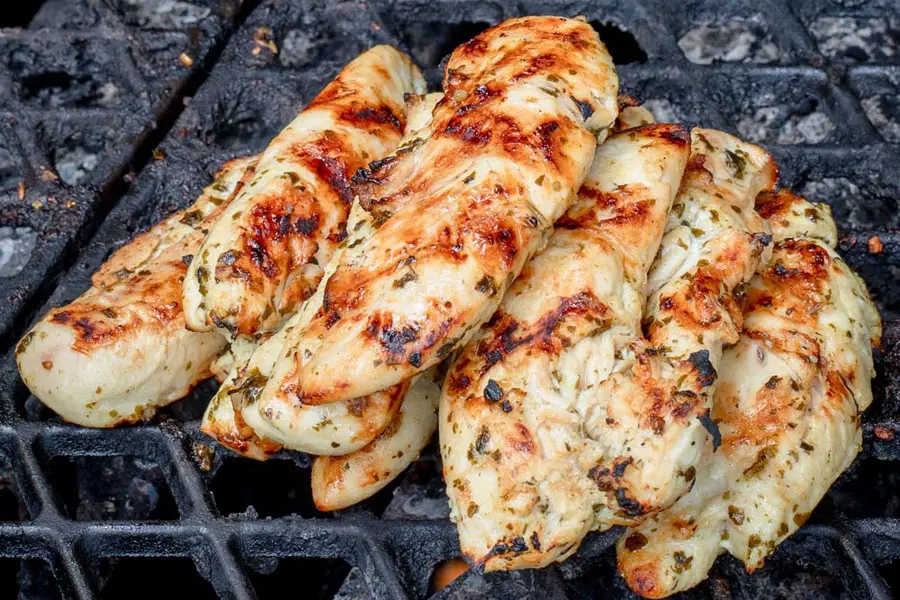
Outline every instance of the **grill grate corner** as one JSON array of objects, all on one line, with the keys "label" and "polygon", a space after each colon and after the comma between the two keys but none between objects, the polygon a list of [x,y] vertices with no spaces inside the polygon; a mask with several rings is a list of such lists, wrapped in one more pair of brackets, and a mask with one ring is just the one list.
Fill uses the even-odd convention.
[{"label": "grill grate corner", "polygon": [[[467,572],[438,593],[431,586],[436,566],[459,555],[434,445],[395,482],[361,506],[322,515],[311,502],[307,456],[283,452],[265,464],[250,463],[214,446],[199,431],[199,420],[215,384],[200,385],[190,398],[161,411],[154,424],[110,431],[91,431],[63,424],[27,393],[16,372],[10,344],[37,313],[73,299],[88,286],[90,275],[113,250],[169,213],[190,203],[223,160],[260,150],[357,52],[377,43],[393,43],[409,51],[437,85],[445,53],[495,21],[522,14],[584,15],[609,45],[626,91],[642,99],[661,117],[728,129],[770,146],[780,162],[782,182],[832,206],[842,231],[841,253],[867,281],[886,320],[874,405],[864,418],[864,451],[799,533],[780,546],[765,568],[750,576],[733,558],[720,558],[708,580],[684,598],[887,598],[900,593],[900,485],[895,474],[900,450],[900,226],[900,111],[894,98],[900,86],[899,9],[891,0],[690,0],[686,3],[528,0],[345,0],[337,3],[227,0],[34,0],[0,15],[0,276],[6,295],[0,303],[0,337],[8,354],[0,367],[0,596],[28,598],[212,597],[272,598],[286,585],[311,597],[347,600],[502,598],[572,599],[634,597],[615,574],[614,531],[591,535],[571,560],[543,571],[484,575]],[[10,262],[8,249],[31,256]]]}]

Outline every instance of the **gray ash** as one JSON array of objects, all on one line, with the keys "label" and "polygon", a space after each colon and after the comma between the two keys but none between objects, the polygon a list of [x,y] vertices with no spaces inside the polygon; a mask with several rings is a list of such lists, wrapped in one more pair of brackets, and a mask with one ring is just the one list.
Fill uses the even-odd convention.
[{"label": "gray ash", "polygon": [[789,106],[783,104],[756,108],[753,113],[740,119],[737,124],[738,132],[747,139],[755,143],[800,144],[815,144],[825,142],[835,130],[835,125],[827,114],[814,104],[806,109],[794,110]]},{"label": "gray ash", "polygon": [[894,143],[900,142],[900,98],[895,94],[879,94],[861,99],[861,104],[869,120],[886,141]]},{"label": "gray ash", "polygon": [[839,17],[823,16],[813,22],[809,28],[818,45],[819,50],[827,57],[855,62],[888,61],[897,55],[900,41],[900,30],[895,19],[885,18]]},{"label": "gray ash", "polygon": [[16,227],[2,226],[0,230],[0,278],[12,277],[21,272],[27,264],[36,245],[37,235],[35,231],[28,227]]},{"label": "gray ash", "polygon": [[696,64],[708,65],[714,62],[771,63],[778,61],[781,57],[781,52],[760,20],[736,18],[720,24],[701,24],[688,31],[679,39],[678,44],[688,60]]}]

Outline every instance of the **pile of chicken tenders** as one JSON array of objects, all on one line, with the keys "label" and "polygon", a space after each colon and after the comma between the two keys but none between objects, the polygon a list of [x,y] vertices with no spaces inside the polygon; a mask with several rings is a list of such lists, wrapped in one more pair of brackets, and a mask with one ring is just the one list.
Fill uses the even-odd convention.
[{"label": "pile of chicken tenders", "polygon": [[68,421],[97,428],[144,421],[213,374],[222,384],[203,417],[202,430],[235,452],[261,461],[283,448],[313,454],[312,493],[320,510],[338,510],[372,495],[405,470],[438,430],[444,477],[463,553],[472,566],[486,571],[541,567],[570,556],[590,531],[626,526],[617,548],[619,571],[633,590],[647,597],[664,597],[702,582],[719,553],[729,552],[753,570],[800,525],[860,449],[859,413],[871,403],[872,349],[879,344],[882,323],[863,282],[835,252],[837,233],[829,208],[776,188],[777,167],[770,153],[721,131],[658,123],[635,100],[619,96],[616,69],[596,32],[582,19],[527,17],[504,21],[456,48],[446,63],[441,94],[427,94],[424,78],[406,55],[389,46],[374,47],[351,62],[259,155],[229,161],[192,206],[166,219],[113,254],[80,298],[46,314],[20,342],[15,352],[22,378],[34,395]]}]

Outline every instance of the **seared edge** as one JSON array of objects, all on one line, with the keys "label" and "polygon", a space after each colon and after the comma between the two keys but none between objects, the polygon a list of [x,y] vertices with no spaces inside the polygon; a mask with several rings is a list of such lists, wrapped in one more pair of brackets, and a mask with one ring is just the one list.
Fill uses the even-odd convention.
[{"label": "seared edge", "polygon": [[319,510],[328,511],[343,509],[372,496],[391,482],[416,460],[433,435],[437,427],[437,413],[441,380],[436,367],[417,377],[406,394],[400,409],[391,422],[376,438],[363,448],[345,456],[319,456],[314,459],[311,474],[311,483],[314,502]]},{"label": "seared edge", "polygon": [[544,245],[555,220],[568,208],[590,165],[598,136],[603,137],[615,118],[617,79],[610,57],[594,31],[585,21],[552,17],[531,17],[504,21],[457,48],[450,57],[444,79],[444,97],[434,111],[433,133],[419,142],[419,159],[407,177],[376,186],[360,200],[383,223],[355,257],[345,255],[326,287],[324,306],[329,327],[314,357],[298,367],[294,394],[305,403],[323,403],[358,397],[395,385],[434,365],[473,336],[479,325],[490,317],[505,292],[529,258]]},{"label": "seared edge", "polygon": [[210,376],[210,363],[226,348],[226,339],[216,332],[195,333],[186,330],[181,301],[181,284],[204,236],[248,178],[252,177],[256,156],[226,162],[211,185],[207,186],[193,205],[170,216],[116,251],[92,277],[92,287],[70,304],[50,311],[18,342],[16,358],[22,379],[34,395],[65,419],[84,426],[108,427],[150,419],[159,407],[184,397],[196,383]]},{"label": "seared edge", "polygon": [[[325,289],[323,284],[335,269],[342,254],[356,252],[362,241],[371,236],[375,229],[375,218],[355,202],[348,218],[348,237],[339,247],[325,269],[325,275],[316,292],[288,322],[282,330],[261,344],[249,360],[241,358],[233,361],[238,367],[226,380],[205,413],[201,429],[235,451],[253,458],[264,459],[285,445],[291,448],[321,455],[345,454],[362,448],[390,423],[408,386],[403,384],[350,401],[314,406],[298,402],[283,391],[282,379],[289,377],[296,355],[301,360],[310,357],[319,338],[313,331],[323,328],[324,314],[321,308]],[[398,157],[413,159],[415,148],[408,143],[426,134],[432,110],[440,94],[409,97],[406,141],[387,159],[375,162],[363,173],[367,178],[379,165]]]},{"label": "seared edge", "polygon": [[346,221],[353,197],[349,182],[356,170],[392,151],[400,140],[406,118],[404,95],[424,91],[425,81],[406,55],[389,46],[376,46],[353,60],[269,145],[260,157],[256,176],[247,184],[207,235],[184,283],[184,303],[188,327],[199,332],[218,328],[231,337],[276,330],[316,288],[324,266],[346,235]]},{"label": "seared edge", "polygon": [[[584,469],[582,456],[590,446],[603,444],[586,437],[576,407],[579,388],[594,385],[593,370],[612,361],[613,341],[623,345],[639,338],[647,272],[655,254],[690,152],[688,130],[678,125],[651,125],[612,136],[598,149],[589,175],[574,204],[560,220],[546,250],[531,261],[510,289],[497,312],[454,363],[444,385],[439,423],[444,473],[463,552],[472,563],[487,570],[541,567],[571,554],[594,523],[596,512],[608,512],[608,499]],[[591,340],[605,340],[608,359],[589,357],[583,351],[583,344]]]},{"label": "seared edge", "polygon": [[725,550],[744,562],[749,570],[757,569],[780,542],[799,528],[834,481],[856,456],[861,442],[858,413],[871,403],[872,347],[880,342],[881,322],[863,283],[834,252],[834,224],[827,206],[809,203],[785,190],[775,195],[762,195],[756,205],[770,219],[776,243],[771,264],[755,277],[747,292],[744,310],[744,330],[737,344],[725,351],[721,365],[721,379],[707,424],[716,433],[705,446],[693,489],[671,508],[624,535],[617,544],[619,569],[632,589],[648,597],[662,597],[690,588],[703,580],[716,557]]},{"label": "seared edge", "polygon": [[691,488],[703,440],[709,435],[704,418],[711,405],[723,346],[737,342],[742,317],[736,300],[760,264],[768,262],[772,248],[768,226],[754,210],[754,199],[760,191],[772,190],[776,176],[775,162],[767,152],[722,132],[697,128],[692,131],[691,157],[668,220],[658,256],[648,276],[644,329],[647,338],[624,346],[618,340],[609,344],[603,336],[584,344],[585,360],[596,365],[589,378],[594,388],[580,387],[577,405],[587,437],[597,442],[581,457],[587,474],[606,495],[609,512],[598,513],[598,525],[635,523],[670,505]]}]

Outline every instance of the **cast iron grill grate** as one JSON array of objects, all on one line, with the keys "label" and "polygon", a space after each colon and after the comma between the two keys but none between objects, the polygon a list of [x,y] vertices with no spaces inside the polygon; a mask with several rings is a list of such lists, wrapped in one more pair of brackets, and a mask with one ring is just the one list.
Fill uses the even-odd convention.
[{"label": "cast iron grill grate", "polygon": [[[783,183],[832,205],[842,231],[841,253],[866,279],[886,320],[874,405],[864,419],[864,451],[800,531],[780,547],[763,570],[751,576],[733,559],[721,558],[708,580],[685,598],[889,598],[900,587],[900,320],[900,103],[900,7],[888,0],[806,0],[799,2],[729,0],[643,1],[429,0],[219,2],[215,0],[48,0],[23,4],[0,18],[0,40],[0,274],[8,297],[0,309],[5,355],[0,376],[0,597],[47,598],[195,597],[276,598],[289,588],[303,597],[353,599],[424,598],[632,598],[615,572],[614,531],[591,536],[571,561],[543,571],[463,576],[436,595],[429,588],[435,565],[458,554],[455,530],[450,522],[434,447],[388,488],[358,507],[336,513],[318,514],[311,501],[307,456],[286,452],[259,466],[212,447],[197,427],[213,384],[202,385],[187,400],[165,409],[152,425],[109,431],[81,429],[63,424],[30,396],[19,380],[9,350],[36,313],[72,299],[87,286],[90,274],[116,248],[164,215],[191,202],[222,160],[259,150],[355,53],[380,42],[407,48],[437,84],[441,59],[453,47],[497,20],[522,14],[584,14],[609,44],[626,90],[645,101],[661,120],[674,119],[728,129],[770,147],[781,162]],[[29,259],[17,264],[5,248],[34,247]],[[141,170],[128,189],[120,183],[130,170]],[[188,68],[178,58],[187,47],[194,63]],[[26,182],[25,199],[18,199],[18,181]]]}]

